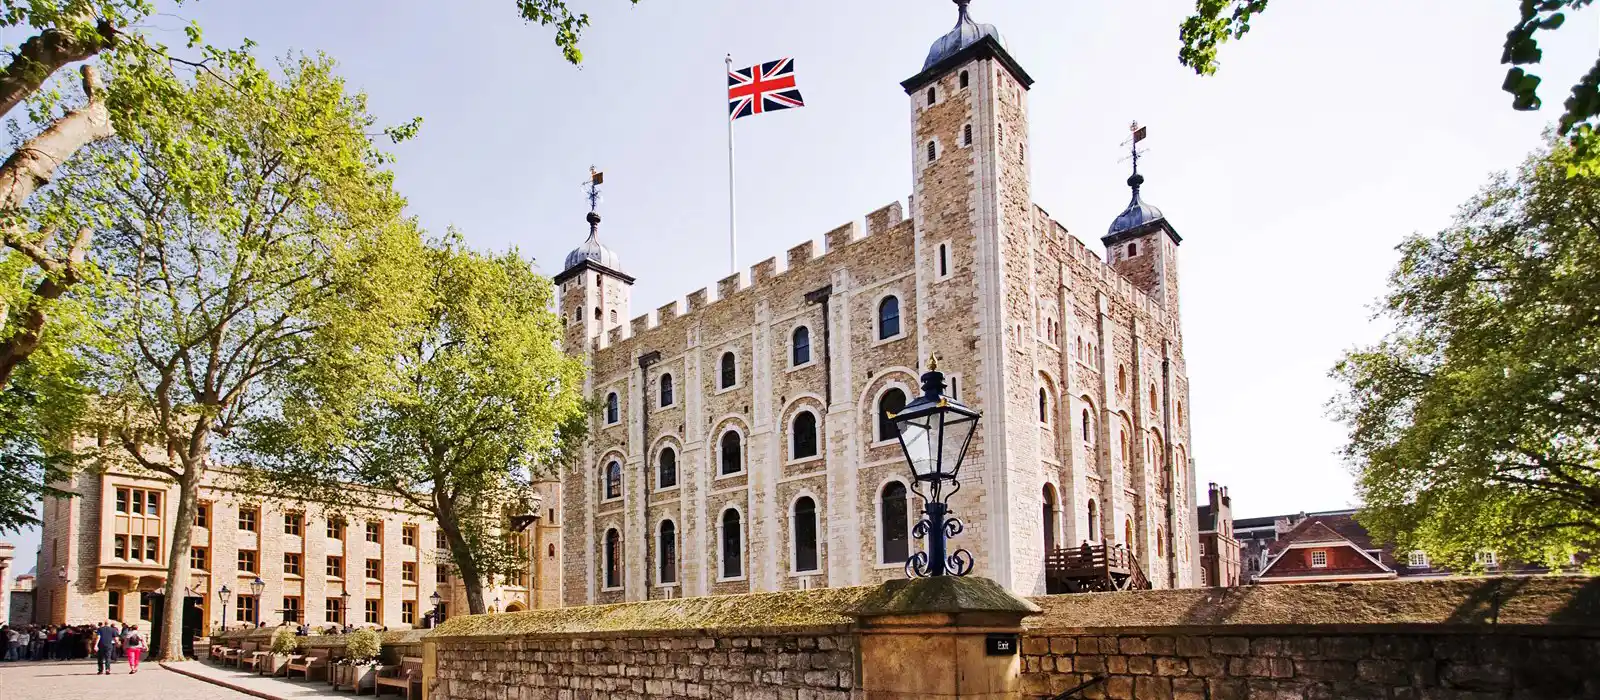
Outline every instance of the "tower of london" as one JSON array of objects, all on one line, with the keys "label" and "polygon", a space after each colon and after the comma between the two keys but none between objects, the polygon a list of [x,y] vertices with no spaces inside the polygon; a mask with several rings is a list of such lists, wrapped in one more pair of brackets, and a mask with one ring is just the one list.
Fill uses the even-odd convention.
[{"label": "tower of london", "polygon": [[1033,202],[1028,97],[1034,82],[993,27],[973,21],[962,2],[956,28],[934,42],[921,70],[901,83],[911,115],[913,191],[905,203],[895,202],[826,233],[821,246],[810,240],[656,310],[633,316],[625,257],[600,243],[600,215],[591,212],[589,238],[569,255],[557,278],[567,351],[585,355],[590,367],[585,390],[601,404],[576,463],[561,474],[562,597],[568,605],[874,583],[905,576],[904,561],[923,544],[909,533],[921,513],[893,427],[884,417],[917,396],[918,376],[935,356],[957,399],[984,413],[950,504],[967,528],[955,541],[975,555],[975,572],[1022,594],[1044,594],[1046,552],[1087,542],[1128,548],[1154,588],[1194,586],[1195,491],[1188,419],[1188,386],[1180,323],[1178,256],[1181,237],[1160,210],[1144,201],[1138,171],[1128,180],[1132,201],[1109,223],[1101,257]]}]

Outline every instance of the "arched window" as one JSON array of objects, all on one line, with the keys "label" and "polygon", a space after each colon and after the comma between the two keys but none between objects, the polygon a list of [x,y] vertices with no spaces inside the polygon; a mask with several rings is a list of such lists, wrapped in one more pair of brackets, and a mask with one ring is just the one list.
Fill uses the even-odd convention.
[{"label": "arched window", "polygon": [[936,88],[932,87],[929,87],[926,94],[927,98],[927,105],[932,106],[936,101],[937,95]]},{"label": "arched window", "polygon": [[880,499],[880,532],[882,563],[904,563],[909,557],[908,494],[905,484],[893,480],[884,486]]},{"label": "arched window", "polygon": [[1130,551],[1133,547],[1134,539],[1134,532],[1132,518],[1126,518],[1125,523],[1124,544],[1130,548]]},{"label": "arched window", "polygon": [[607,394],[605,413],[606,423],[609,425],[618,423],[620,419],[620,404],[618,394],[614,392]]},{"label": "arched window", "polygon": [[1043,488],[1043,511],[1042,516],[1044,548],[1047,554],[1056,548],[1056,498],[1054,489],[1047,483]]},{"label": "arched window", "polygon": [[1159,526],[1156,530],[1156,553],[1157,557],[1162,557],[1164,554],[1163,531]]},{"label": "arched window", "polygon": [[1038,391],[1038,416],[1041,423],[1049,423],[1049,400],[1047,390],[1042,386]]},{"label": "arched window", "polygon": [[968,124],[963,125],[962,134],[962,145],[969,146],[972,144],[972,126],[969,122]]},{"label": "arched window", "polygon": [[621,586],[620,557],[620,534],[618,530],[613,528],[608,530],[605,536],[604,549],[604,575],[606,588],[617,588]]},{"label": "arched window", "polygon": [[819,570],[817,515],[815,501],[809,497],[802,497],[795,502],[793,516],[794,568],[795,572],[805,572]]},{"label": "arched window", "polygon": [[1082,438],[1085,443],[1093,443],[1093,434],[1091,420],[1090,410],[1086,408],[1082,410],[1081,420]]},{"label": "arched window", "polygon": [[895,296],[887,296],[880,301],[878,309],[878,339],[883,340],[899,335],[901,330],[900,300]]},{"label": "arched window", "polygon": [[1156,413],[1159,409],[1158,393],[1157,388],[1154,384],[1152,384],[1149,391],[1149,398],[1150,410]]},{"label": "arched window", "polygon": [[599,321],[603,320],[603,313],[601,307],[595,307],[594,312],[594,320]]},{"label": "arched window", "polygon": [[794,417],[791,428],[792,459],[800,459],[818,456],[818,449],[817,420],[815,414],[810,411],[800,411]]},{"label": "arched window", "polygon": [[792,343],[792,366],[801,366],[811,361],[811,339],[809,329],[803,325],[793,330]]},{"label": "arched window", "polygon": [[736,383],[737,377],[737,372],[736,359],[734,353],[730,351],[723,354],[720,361],[720,388],[730,388]]},{"label": "arched window", "polygon": [[658,461],[658,490],[677,486],[676,455],[675,450],[671,447],[663,447],[659,454]]},{"label": "arched window", "polygon": [[1098,530],[1098,518],[1097,505],[1095,499],[1090,499],[1087,504],[1086,510],[1088,522],[1088,541],[1093,542],[1098,541],[1099,537]]},{"label": "arched window", "polygon": [[877,415],[876,437],[878,441],[889,441],[898,439],[898,430],[890,416],[904,410],[907,401],[906,394],[898,388],[890,388],[880,397]]},{"label": "arched window", "polygon": [[937,147],[936,142],[930,140],[927,144],[926,150],[927,154],[927,159],[930,163],[935,161],[937,157]]},{"label": "arched window", "polygon": [[1184,422],[1184,407],[1182,401],[1176,401],[1176,412],[1177,424],[1181,427]]},{"label": "arched window", "polygon": [[735,578],[742,576],[742,565],[741,544],[742,538],[740,513],[735,509],[729,508],[722,513],[721,520],[721,532],[720,536],[721,546],[721,570],[720,577],[724,579]]},{"label": "arched window", "polygon": [[674,395],[674,380],[672,374],[663,374],[660,380],[660,388],[659,405],[662,407],[672,406],[675,400]]},{"label": "arched window", "polygon": [[937,248],[937,259],[938,277],[944,277],[950,275],[949,264],[949,243],[940,243]]},{"label": "arched window", "polygon": [[1129,461],[1129,447],[1127,434],[1125,428],[1119,428],[1119,444],[1118,459],[1125,464]]},{"label": "arched window", "polygon": [[969,87],[969,73],[966,71],[962,71],[959,75],[958,81],[960,89],[965,89]]},{"label": "arched window", "polygon": [[613,460],[607,464],[604,474],[604,499],[611,499],[622,498],[622,469],[619,461]]},{"label": "arched window", "polygon": [[1119,363],[1117,371],[1117,390],[1119,394],[1125,394],[1127,391],[1127,382],[1125,366],[1120,364]]},{"label": "arched window", "polygon": [[720,474],[725,475],[740,473],[743,469],[743,454],[740,434],[733,430],[727,430],[720,439]]},{"label": "arched window", "polygon": [[664,584],[676,583],[677,570],[676,531],[674,522],[670,520],[663,520],[660,525],[658,533],[658,555],[659,559],[658,574],[658,582]]}]

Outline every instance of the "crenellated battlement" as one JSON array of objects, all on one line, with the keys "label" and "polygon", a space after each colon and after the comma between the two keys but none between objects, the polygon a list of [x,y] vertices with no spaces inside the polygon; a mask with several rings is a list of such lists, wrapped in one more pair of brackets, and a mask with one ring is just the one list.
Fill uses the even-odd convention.
[{"label": "crenellated battlement", "polygon": [[826,260],[829,255],[846,247],[890,230],[906,221],[902,202],[896,201],[866,214],[863,220],[851,221],[825,233],[823,237],[823,247],[819,249],[816,239],[804,241],[790,248],[782,260],[776,256],[760,261],[744,271],[726,276],[716,282],[714,298],[709,291],[712,287],[705,287],[688,294],[682,301],[675,300],[652,311],[634,318],[627,324],[614,327],[595,341],[595,350],[603,350],[651,332],[664,324],[700,313],[740,293],[775,283],[791,270],[814,262]]},{"label": "crenellated battlement", "polygon": [[1161,303],[1138,288],[1085,243],[1067,231],[1065,227],[1053,219],[1041,208],[1036,207],[1037,212],[1044,217],[1050,226],[1064,236],[1065,249],[1070,260],[1080,265],[1088,271],[1090,275],[1104,283],[1102,287],[1112,297],[1150,315],[1158,324],[1166,321],[1165,309]]}]

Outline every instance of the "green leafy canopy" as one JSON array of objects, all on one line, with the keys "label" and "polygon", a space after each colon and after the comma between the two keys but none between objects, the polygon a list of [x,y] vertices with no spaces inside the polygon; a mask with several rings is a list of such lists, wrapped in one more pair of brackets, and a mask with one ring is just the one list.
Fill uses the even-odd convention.
[{"label": "green leafy canopy", "polygon": [[1348,353],[1332,372],[1345,388],[1331,408],[1350,428],[1345,455],[1356,469],[1363,521],[1377,537],[1459,567],[1472,567],[1475,553],[1494,549],[1503,557],[1565,566],[1575,552],[1600,552],[1600,177],[1566,174],[1576,153],[1553,137],[1549,149],[1531,157],[1514,173],[1497,175],[1444,232],[1407,239],[1382,307],[1397,329],[1379,344]]}]

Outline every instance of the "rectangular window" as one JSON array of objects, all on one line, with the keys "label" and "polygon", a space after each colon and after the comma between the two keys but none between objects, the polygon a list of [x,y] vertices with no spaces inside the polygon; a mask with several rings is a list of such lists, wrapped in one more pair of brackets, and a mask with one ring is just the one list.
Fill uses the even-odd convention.
[{"label": "rectangular window", "polygon": [[201,571],[209,571],[209,552],[207,547],[200,547],[191,547],[191,569]]},{"label": "rectangular window", "polygon": [[136,489],[132,491],[132,505],[131,512],[134,514],[142,514],[144,510],[144,499],[145,491]]},{"label": "rectangular window", "polygon": [[241,508],[238,513],[238,530],[245,531],[253,532],[257,531],[258,510],[254,508]]},{"label": "rectangular window", "polygon": [[447,566],[441,564],[436,566],[435,570],[436,574],[435,578],[436,582],[442,584],[448,582],[449,571]]},{"label": "rectangular window", "polygon": [[329,597],[325,599],[325,621],[329,623],[339,624],[343,624],[341,605],[341,598],[337,597]]},{"label": "rectangular window", "polygon": [[382,565],[380,559],[367,559],[365,566],[365,575],[367,579],[376,580],[381,578]]},{"label": "rectangular window", "polygon": [[1327,552],[1323,550],[1315,550],[1311,552],[1311,566],[1314,568],[1325,568],[1327,565]]},{"label": "rectangular window", "polygon": [[1201,541],[1198,546],[1198,554],[1203,557],[1206,553],[1206,546],[1204,541]]},{"label": "rectangular window", "polygon": [[257,604],[257,600],[255,596],[247,595],[239,595],[237,598],[237,603],[236,621],[243,622],[254,622],[257,618],[256,614]]},{"label": "rectangular window", "polygon": [[402,562],[402,581],[407,582],[416,582],[416,562]]},{"label": "rectangular window", "polygon": [[160,510],[159,506],[161,499],[161,493],[157,491],[148,491],[146,494],[146,515],[154,517],[160,514]]},{"label": "rectangular window", "polygon": [[198,528],[209,528],[210,518],[210,503],[198,503],[195,512],[194,526]]},{"label": "rectangular window", "polygon": [[343,557],[339,556],[328,556],[326,559],[326,576],[330,578],[343,578],[344,563]]},{"label": "rectangular window", "polygon": [[114,558],[124,560],[128,560],[128,536],[119,534],[114,536]]},{"label": "rectangular window", "polygon": [[129,512],[130,490],[125,488],[118,488],[116,491],[116,499],[115,512],[125,514]]},{"label": "rectangular window", "polygon": [[365,601],[365,620],[367,623],[380,624],[380,600],[369,599]]},{"label": "rectangular window", "polygon": [[299,576],[301,572],[301,564],[302,558],[300,553],[284,553],[283,574],[290,575]]},{"label": "rectangular window", "polygon": [[437,531],[436,532],[436,549],[441,550],[448,550],[448,543],[446,535],[442,529]]},{"label": "rectangular window", "polygon": [[326,536],[331,539],[343,539],[343,534],[344,524],[341,520],[330,518],[326,525]]},{"label": "rectangular window", "polygon": [[238,570],[242,573],[259,573],[257,566],[257,552],[253,550],[238,550]]},{"label": "rectangular window", "polygon": [[286,513],[284,516],[284,534],[298,536],[302,534],[302,526],[303,518],[302,514],[296,513]]},{"label": "rectangular window", "polygon": [[1420,550],[1411,551],[1408,558],[1408,566],[1412,568],[1427,568],[1429,565],[1427,556],[1425,552]]},{"label": "rectangular window", "polygon": [[120,621],[122,617],[121,611],[122,605],[122,592],[113,590],[108,592],[108,601],[107,616],[113,621]]},{"label": "rectangular window", "polygon": [[401,622],[408,625],[415,624],[415,601],[402,601],[401,614]]},{"label": "rectangular window", "polygon": [[1199,569],[1200,579],[1200,586],[1208,586],[1208,579],[1207,570],[1203,568]]},{"label": "rectangular window", "polygon": [[154,536],[146,536],[144,540],[145,544],[145,550],[144,561],[154,563],[160,563],[159,550],[159,538]]},{"label": "rectangular window", "polygon": [[1490,551],[1481,551],[1476,556],[1476,561],[1480,564],[1489,567],[1497,566],[1497,556],[1496,552]]},{"label": "rectangular window", "polygon": [[416,546],[417,528],[415,525],[407,525],[402,527],[402,544],[405,546]]},{"label": "rectangular window", "polygon": [[153,603],[154,599],[153,596],[147,593],[140,593],[140,620],[154,620],[154,615]]},{"label": "rectangular window", "polygon": [[282,619],[288,622],[302,622],[302,609],[301,598],[298,596],[286,596],[283,598]]},{"label": "rectangular window", "polygon": [[381,538],[382,526],[381,522],[375,521],[368,521],[366,524],[366,541],[373,543],[381,543]]}]

